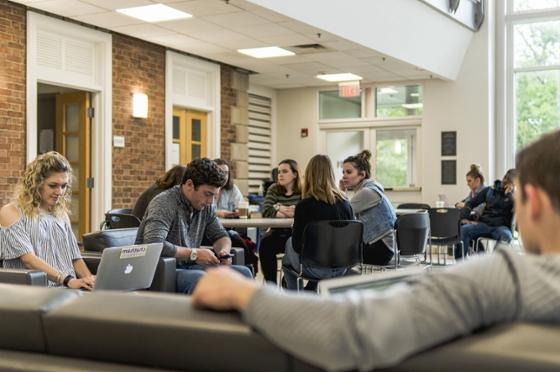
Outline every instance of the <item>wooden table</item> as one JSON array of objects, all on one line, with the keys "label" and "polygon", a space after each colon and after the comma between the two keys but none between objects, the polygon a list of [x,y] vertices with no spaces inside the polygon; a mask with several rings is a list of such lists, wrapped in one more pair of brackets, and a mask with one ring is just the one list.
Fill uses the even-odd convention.
[{"label": "wooden table", "polygon": [[259,228],[287,228],[292,227],[293,223],[293,218],[249,218],[247,219],[219,219],[222,225],[227,228],[248,228],[252,227]]}]

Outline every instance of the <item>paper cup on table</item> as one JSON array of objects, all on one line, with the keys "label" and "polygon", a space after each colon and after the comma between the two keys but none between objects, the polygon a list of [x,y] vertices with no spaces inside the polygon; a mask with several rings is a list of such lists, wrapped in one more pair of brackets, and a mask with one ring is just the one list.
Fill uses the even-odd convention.
[{"label": "paper cup on table", "polygon": [[444,208],[445,206],[445,201],[444,201],[439,200],[435,202],[435,204],[436,208]]},{"label": "paper cup on table", "polygon": [[239,217],[244,219],[248,218],[249,210],[249,203],[246,201],[240,201],[237,208],[238,209]]}]

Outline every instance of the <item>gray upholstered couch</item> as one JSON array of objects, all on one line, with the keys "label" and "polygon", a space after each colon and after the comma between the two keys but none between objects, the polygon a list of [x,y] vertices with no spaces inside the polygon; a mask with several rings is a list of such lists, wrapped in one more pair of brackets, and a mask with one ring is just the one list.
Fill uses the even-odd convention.
[{"label": "gray upholstered couch", "polygon": [[[237,313],[219,313],[192,309],[188,296],[151,292],[120,293],[103,291],[88,293],[66,289],[51,289],[33,286],[0,284],[0,370],[20,370],[51,371],[55,370],[88,371],[100,370],[125,371],[146,368],[197,371],[317,371],[317,369],[283,352],[245,324]],[[422,352],[388,371],[492,371],[496,370],[519,371],[555,371],[560,369],[560,356],[557,352],[560,336],[560,327],[519,324],[499,327]]]}]

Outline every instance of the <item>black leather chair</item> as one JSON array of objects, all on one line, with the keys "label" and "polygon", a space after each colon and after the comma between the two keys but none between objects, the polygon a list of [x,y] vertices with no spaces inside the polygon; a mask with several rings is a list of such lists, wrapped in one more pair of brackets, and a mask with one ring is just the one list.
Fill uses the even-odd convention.
[{"label": "black leather chair", "polygon": [[318,221],[310,223],[305,227],[303,235],[304,240],[300,257],[300,266],[297,271],[290,267],[284,266],[283,268],[292,272],[298,276],[298,291],[300,288],[300,282],[304,279],[312,282],[316,282],[322,278],[306,277],[303,273],[303,267],[306,266],[330,268],[349,268],[362,263],[362,250],[363,222],[356,220],[329,220],[327,221]]},{"label": "black leather chair", "polygon": [[396,235],[396,243],[395,266],[398,267],[401,263],[401,257],[412,257],[417,258],[425,254],[425,251],[429,237],[430,231],[430,220],[427,212],[420,212],[418,213],[412,213],[403,215],[398,217],[395,227]]},{"label": "black leather chair", "polygon": [[[138,228],[123,228],[121,229],[108,229],[86,234],[83,235],[83,241],[84,251],[82,255],[86,264],[92,273],[96,273],[101,259],[102,252],[105,248],[132,245],[135,243]],[[171,257],[161,257],[158,263],[153,281],[150,290],[161,292],[175,292],[176,286],[176,259]],[[242,248],[232,248],[231,252],[234,256],[232,260],[233,264],[244,265],[244,252]]]},{"label": "black leather chair", "polygon": [[430,209],[430,205],[423,203],[404,203],[398,205],[397,209],[423,209],[427,210]]},{"label": "black leather chair", "polygon": [[[430,261],[432,261],[432,245],[451,247],[453,247],[453,252],[455,256],[455,250],[459,244],[460,245],[463,259],[465,255],[465,248],[461,239],[460,228],[461,210],[456,208],[432,208],[428,210],[430,221]],[[447,258],[447,252],[444,253],[444,264],[446,264]],[[440,255],[438,249],[438,265],[440,262]]]},{"label": "black leather chair", "polygon": [[19,269],[14,269],[0,268],[0,283],[13,284],[17,284],[37,286],[47,286],[47,276],[44,272],[35,270]]},{"label": "black leather chair", "polygon": [[139,227],[141,222],[137,217],[131,214],[123,213],[116,213],[110,211],[110,212],[106,213],[105,228],[110,229],[117,229],[124,228]]},{"label": "black leather chair", "polygon": [[[95,274],[101,260],[102,251],[106,248],[133,245],[135,241],[138,228],[123,228],[121,229],[113,229],[103,230],[83,235],[83,241],[84,251],[82,255],[85,262],[91,272]],[[175,292],[176,283],[175,279],[176,262],[175,258],[169,257],[161,257],[158,263],[152,284],[149,289],[153,291],[164,292]]]}]

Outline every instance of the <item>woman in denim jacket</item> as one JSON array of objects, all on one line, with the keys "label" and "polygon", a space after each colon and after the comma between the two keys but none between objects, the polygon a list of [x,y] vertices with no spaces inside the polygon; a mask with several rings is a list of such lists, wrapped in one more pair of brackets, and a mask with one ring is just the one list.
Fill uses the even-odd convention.
[{"label": "woman in denim jacket", "polygon": [[357,155],[346,158],[343,164],[343,176],[341,182],[341,187],[348,192],[353,211],[357,218],[364,223],[364,232],[363,239],[364,243],[363,256],[363,263],[377,265],[387,265],[394,255],[393,246],[393,236],[392,231],[396,221],[396,213],[385,193],[382,185],[371,178],[371,167],[370,163],[371,153],[366,149]]}]

